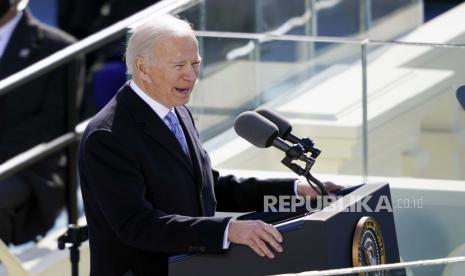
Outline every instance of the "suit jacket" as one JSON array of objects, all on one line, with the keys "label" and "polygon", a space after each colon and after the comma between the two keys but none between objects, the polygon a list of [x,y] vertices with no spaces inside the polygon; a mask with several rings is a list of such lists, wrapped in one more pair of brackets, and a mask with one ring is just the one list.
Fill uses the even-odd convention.
[{"label": "suit jacket", "polygon": [[153,110],[126,84],[107,105],[90,122],[82,138],[78,156],[81,185],[89,231],[91,255],[91,275],[120,275],[131,269],[136,275],[167,275],[168,260],[169,254],[190,253],[221,253],[224,231],[230,218],[213,218],[216,209],[223,211],[249,211],[263,208],[263,194],[277,195],[293,193],[293,179],[258,180],[254,178],[237,179],[233,176],[220,177],[217,171],[212,170],[209,156],[202,147],[190,112],[183,106],[175,108],[190,149],[191,161],[186,157],[174,135]]},{"label": "suit jacket", "polygon": [[[67,68],[72,65],[62,66],[27,83],[0,97],[0,142],[0,163],[1,163],[40,143],[52,140],[65,132],[66,123],[66,95],[69,91]],[[64,203],[64,185],[63,180],[64,168],[63,155],[57,155],[44,160],[22,172],[21,176],[29,182],[34,195],[30,203],[19,211],[14,223],[17,230],[13,242],[18,244],[32,239],[48,230],[53,224],[57,213]],[[34,19],[26,9],[17,25],[0,60],[0,80],[17,72],[67,46],[75,41],[72,37],[56,29],[47,26]],[[75,62],[72,66],[82,70],[82,64]],[[79,73],[72,77],[75,84],[79,81]]]}]

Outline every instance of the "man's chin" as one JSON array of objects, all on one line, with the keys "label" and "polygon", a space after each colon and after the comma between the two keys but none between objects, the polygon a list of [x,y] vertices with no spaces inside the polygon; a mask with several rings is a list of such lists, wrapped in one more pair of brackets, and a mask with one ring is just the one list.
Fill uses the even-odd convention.
[{"label": "man's chin", "polygon": [[183,95],[185,96],[181,99],[177,101],[176,106],[180,106],[185,105],[189,102],[190,98],[190,94],[186,95]]}]

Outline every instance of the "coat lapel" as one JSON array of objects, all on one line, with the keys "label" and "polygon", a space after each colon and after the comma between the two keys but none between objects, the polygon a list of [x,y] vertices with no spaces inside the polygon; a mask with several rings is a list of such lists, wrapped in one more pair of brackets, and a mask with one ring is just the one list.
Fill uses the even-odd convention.
[{"label": "coat lapel", "polygon": [[169,151],[180,163],[184,165],[189,172],[195,177],[191,162],[185,154],[176,138],[163,121],[141,98],[134,93],[127,83],[118,94],[118,96],[122,103],[127,106],[129,111],[137,122],[143,123],[141,126],[146,134],[147,134],[162,147]]}]

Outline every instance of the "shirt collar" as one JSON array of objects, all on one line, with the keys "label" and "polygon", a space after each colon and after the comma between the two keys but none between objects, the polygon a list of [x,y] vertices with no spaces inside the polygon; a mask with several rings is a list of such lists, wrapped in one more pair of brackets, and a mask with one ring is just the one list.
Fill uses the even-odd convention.
[{"label": "shirt collar", "polygon": [[153,99],[146,94],[133,80],[130,80],[130,84],[129,84],[133,91],[145,102],[151,107],[160,118],[166,122],[165,120],[165,116],[173,109],[170,109],[158,102]]},{"label": "shirt collar", "polygon": [[10,39],[13,32],[21,18],[24,12],[20,11],[17,15],[8,22],[2,27],[0,27],[0,58],[2,57],[5,49]]}]

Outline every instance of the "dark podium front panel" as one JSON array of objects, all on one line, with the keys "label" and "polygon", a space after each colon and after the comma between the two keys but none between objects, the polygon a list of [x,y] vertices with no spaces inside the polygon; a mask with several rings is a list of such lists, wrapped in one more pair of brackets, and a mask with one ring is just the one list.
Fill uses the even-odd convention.
[{"label": "dark podium front panel", "polygon": [[[338,204],[338,209],[331,205],[320,211],[276,224],[277,228],[283,235],[284,239],[283,244],[284,252],[275,254],[275,260],[257,256],[250,248],[232,243],[230,249],[223,254],[215,255],[202,254],[194,255],[180,255],[172,257],[169,264],[169,275],[265,275],[287,273],[296,273],[305,271],[352,267],[352,244],[355,228],[359,220],[365,216],[370,216],[377,220],[383,235],[386,255],[386,263],[394,263],[399,262],[399,256],[392,208],[381,208],[378,212],[374,212],[379,207],[380,197],[391,202],[389,184],[369,184],[361,186],[332,204]],[[404,275],[403,271],[392,271],[389,275]],[[361,200],[369,208],[359,208]]]}]

